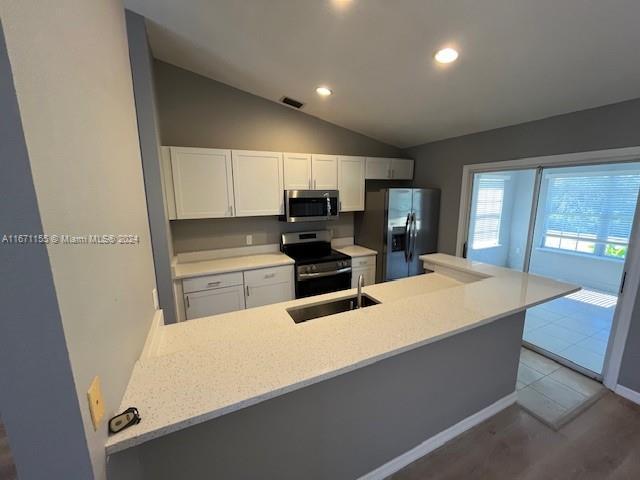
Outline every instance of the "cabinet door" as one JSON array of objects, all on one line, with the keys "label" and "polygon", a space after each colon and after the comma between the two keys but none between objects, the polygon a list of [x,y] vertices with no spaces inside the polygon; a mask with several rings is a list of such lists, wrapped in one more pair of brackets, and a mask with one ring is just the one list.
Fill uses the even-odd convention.
[{"label": "cabinet door", "polygon": [[294,273],[293,266],[284,266],[247,271],[244,272],[245,290],[245,299],[246,307],[249,308],[287,301],[295,298],[293,281]]},{"label": "cabinet door", "polygon": [[284,199],[283,188],[283,160],[282,153],[276,152],[244,151],[232,150],[233,166],[233,178],[235,201],[235,216],[254,216],[283,214]]},{"label": "cabinet door", "polygon": [[207,149],[179,147],[170,147],[171,169],[175,194],[176,214],[177,219],[198,218],[215,218],[233,216],[233,189],[231,155],[231,150]]},{"label": "cabinet door", "polygon": [[365,179],[389,179],[391,172],[391,158],[387,158],[367,157],[366,160],[366,166]]},{"label": "cabinet door", "polygon": [[333,155],[324,155],[312,154],[312,188],[316,190],[338,190],[337,169],[337,156]]},{"label": "cabinet door", "polygon": [[186,316],[187,320],[241,310],[245,308],[244,294],[242,285],[235,286],[197,292],[184,295]]},{"label": "cabinet door", "polygon": [[364,210],[365,196],[365,157],[341,156],[338,159],[338,186],[340,202],[340,211],[360,211]]},{"label": "cabinet door", "polygon": [[404,179],[409,180],[413,178],[414,161],[410,159],[396,159],[391,159],[391,179]]},{"label": "cabinet door", "polygon": [[284,153],[284,190],[303,190],[312,188],[312,161],[311,154]]},{"label": "cabinet door", "polygon": [[364,268],[353,268],[352,273],[352,283],[351,288],[357,288],[358,279],[361,273],[364,278],[364,286],[373,285],[375,282],[375,267],[366,267]]}]

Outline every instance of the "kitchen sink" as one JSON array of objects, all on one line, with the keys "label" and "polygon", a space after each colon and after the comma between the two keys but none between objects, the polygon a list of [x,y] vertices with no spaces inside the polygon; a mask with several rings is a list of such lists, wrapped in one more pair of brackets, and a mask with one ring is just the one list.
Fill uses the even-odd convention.
[{"label": "kitchen sink", "polygon": [[[317,318],[357,309],[357,296],[352,296],[316,304],[297,307],[287,309],[287,313],[291,316],[295,323],[300,323]],[[381,302],[365,294],[362,294],[362,308],[378,304]]]}]

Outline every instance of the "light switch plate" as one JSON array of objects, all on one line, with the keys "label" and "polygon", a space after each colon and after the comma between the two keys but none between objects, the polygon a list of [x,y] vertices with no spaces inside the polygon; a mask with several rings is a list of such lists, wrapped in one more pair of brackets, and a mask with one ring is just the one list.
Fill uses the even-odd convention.
[{"label": "light switch plate", "polygon": [[91,416],[94,428],[97,431],[101,421],[104,416],[104,402],[101,390],[100,381],[99,377],[95,376],[88,390],[87,394]]},{"label": "light switch plate", "polygon": [[246,245],[252,245],[253,241],[252,235],[246,235]]}]

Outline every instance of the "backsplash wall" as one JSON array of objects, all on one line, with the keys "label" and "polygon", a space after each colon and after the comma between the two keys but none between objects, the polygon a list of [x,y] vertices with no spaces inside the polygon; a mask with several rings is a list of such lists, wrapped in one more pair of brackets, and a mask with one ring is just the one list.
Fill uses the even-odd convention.
[{"label": "backsplash wall", "polygon": [[246,241],[246,235],[252,235],[253,245],[276,244],[280,242],[280,235],[284,232],[332,229],[334,238],[347,237],[353,237],[353,213],[341,213],[337,220],[321,222],[285,223],[274,216],[256,217],[242,217],[215,219],[171,220],[171,229],[175,254],[196,251],[247,246]]}]

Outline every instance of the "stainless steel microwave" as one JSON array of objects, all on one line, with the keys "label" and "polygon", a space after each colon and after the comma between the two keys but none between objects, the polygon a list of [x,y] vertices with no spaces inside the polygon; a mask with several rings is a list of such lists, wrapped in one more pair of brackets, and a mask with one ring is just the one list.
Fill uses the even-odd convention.
[{"label": "stainless steel microwave", "polygon": [[287,222],[320,221],[337,219],[339,212],[339,194],[338,190],[285,190],[285,217]]}]

